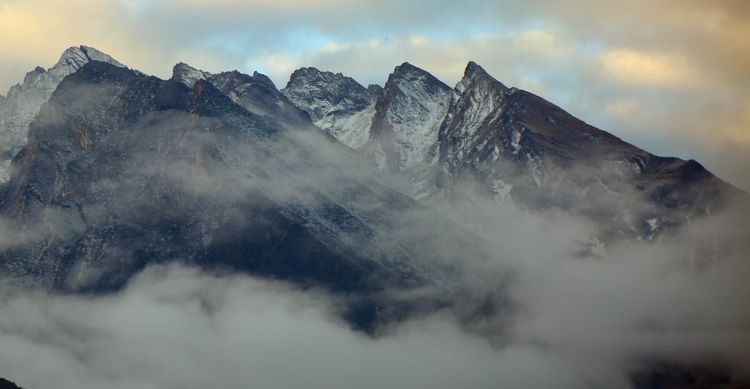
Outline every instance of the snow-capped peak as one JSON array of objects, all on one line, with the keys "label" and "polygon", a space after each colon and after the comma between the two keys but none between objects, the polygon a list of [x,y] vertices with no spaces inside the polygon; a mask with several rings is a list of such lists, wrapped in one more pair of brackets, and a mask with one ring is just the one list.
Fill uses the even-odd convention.
[{"label": "snow-capped peak", "polygon": [[53,67],[58,69],[62,68],[71,69],[74,71],[79,69],[87,63],[91,61],[96,61],[108,63],[120,67],[127,67],[109,55],[98,50],[92,47],[82,45],[68,48],[64,51],[59,60]]},{"label": "snow-capped peak", "polygon": [[269,89],[276,90],[276,87],[272,80],[266,75],[258,72],[254,70],[252,77],[251,77],[253,82],[264,85],[265,87]]},{"label": "snow-capped peak", "polygon": [[[323,119],[328,113],[336,111],[360,111],[364,109],[371,103],[374,95],[366,88],[350,77],[345,76],[341,73],[322,71],[312,67],[304,67],[293,72],[288,83],[282,91],[291,101],[304,110],[316,121]],[[373,88],[372,93],[378,93]]]},{"label": "snow-capped peak", "polygon": [[195,68],[183,62],[180,62],[173,66],[173,72],[172,79],[181,82],[187,86],[192,88],[195,83],[199,80],[209,78],[212,74]]},{"label": "snow-capped peak", "polygon": [[13,156],[25,145],[28,126],[39,111],[41,107],[50,97],[64,78],[77,71],[90,61],[96,61],[105,62],[120,67],[127,67],[99,50],[86,46],[75,46],[65,50],[56,64],[47,70],[38,66],[24,77],[23,83],[14,85],[8,92],[6,104],[0,110],[0,183],[6,180],[9,163],[9,157]]},{"label": "snow-capped peak", "polygon": [[395,68],[376,104],[376,110],[372,123],[371,136],[367,149],[369,154],[374,158],[379,169],[394,172],[407,172],[411,181],[417,183],[414,188],[410,188],[411,194],[424,191],[422,183],[427,170],[437,162],[438,132],[451,100],[451,88],[424,70],[406,62]]},{"label": "snow-capped peak", "polygon": [[366,88],[353,79],[342,74],[319,70],[312,67],[306,67],[295,70],[285,88],[280,91],[292,102],[307,113],[313,121],[315,125],[333,136],[343,143],[353,148],[359,148],[368,140],[371,121],[374,111],[375,98],[382,92],[382,88],[378,87]]},{"label": "snow-capped peak", "polygon": [[473,61],[470,61],[466,66],[463,78],[457,85],[455,89],[460,95],[474,83],[481,82],[487,83],[489,87],[493,87],[502,90],[509,90],[506,86],[491,76],[479,65]]}]

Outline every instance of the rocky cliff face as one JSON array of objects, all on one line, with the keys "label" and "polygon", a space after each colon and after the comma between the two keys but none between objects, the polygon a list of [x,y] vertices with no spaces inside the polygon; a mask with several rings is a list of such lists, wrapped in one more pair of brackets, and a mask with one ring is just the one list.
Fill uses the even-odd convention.
[{"label": "rocky cliff face", "polygon": [[181,82],[190,88],[199,80],[206,80],[227,96],[234,102],[244,108],[251,113],[272,118],[282,123],[287,127],[312,128],[313,126],[308,115],[291,102],[279,91],[268,77],[255,71],[252,76],[236,71],[224,72],[217,74],[211,74],[191,67],[183,62],[174,66],[172,79]]},{"label": "rocky cliff face", "polygon": [[438,133],[440,125],[447,111],[451,93],[450,88],[425,71],[405,62],[396,68],[389,78],[383,91],[376,102],[375,111],[370,130],[370,137],[364,149],[365,153],[374,161],[377,169],[406,179],[405,190],[414,198],[420,199],[434,192],[434,183],[431,174],[438,160]]},{"label": "rocky cliff face", "polygon": [[461,81],[452,89],[425,71],[407,63],[396,68],[372,105],[365,105],[364,87],[342,75],[336,75],[335,79],[351,88],[333,87],[332,76],[321,77],[316,70],[307,68],[296,71],[285,93],[297,96],[293,100],[311,112],[339,112],[329,108],[335,99],[351,101],[358,95],[360,104],[349,104],[345,110],[347,117],[363,117],[367,119],[347,128],[357,133],[357,142],[346,142],[350,135],[345,131],[327,129],[335,136],[358,149],[380,170],[400,178],[399,187],[413,198],[430,202],[462,193],[479,193],[485,198],[513,202],[529,210],[555,209],[586,217],[595,222],[601,231],[601,239],[611,241],[621,239],[650,240],[694,217],[704,216],[718,210],[732,197],[743,196],[742,192],[715,177],[696,162],[655,156],[585,123],[551,103],[526,91],[507,87],[492,77],[478,64],[470,62]]},{"label": "rocky cliff face", "polygon": [[528,92],[505,86],[490,76],[478,65],[470,62],[463,78],[455,88],[450,107],[440,129],[440,162],[445,173],[441,178],[441,184],[447,191],[470,182],[491,196],[507,196],[518,204],[531,209],[548,208],[560,209],[586,216],[598,224],[604,239],[652,239],[670,227],[678,226],[688,219],[719,210],[733,195],[739,195],[740,191],[715,177],[696,162],[655,156],[585,123],[545,100]]},{"label": "rocky cliff face", "polygon": [[[425,71],[407,63],[398,66],[383,87],[364,87],[349,77],[310,68],[299,69],[281,92],[262,74],[247,75],[236,71],[213,74],[177,63],[170,81],[132,71],[92,48],[70,48],[52,70],[36,69],[0,103],[2,136],[25,139],[8,145],[3,158],[12,159],[9,181],[0,184],[0,275],[3,283],[38,286],[54,292],[95,293],[117,290],[148,265],[176,262],[217,272],[242,273],[288,281],[302,288],[325,288],[336,296],[340,316],[356,327],[373,332],[378,322],[398,320],[412,314],[450,307],[473,332],[498,335],[513,308],[505,283],[517,281],[487,259],[505,261],[504,252],[486,253],[495,230],[481,231],[484,240],[438,214],[433,208],[466,199],[471,206],[510,202],[530,212],[546,210],[585,217],[596,225],[600,237],[608,242],[658,240],[699,217],[708,217],[728,206],[732,197],[747,199],[747,195],[717,178],[696,162],[656,156],[589,125],[540,97],[502,84],[475,63],[468,63],[463,79],[452,89]],[[635,387],[695,386],[727,379],[722,372],[649,362],[642,373],[632,374]],[[740,224],[724,227],[736,253],[747,243],[747,209],[732,208]],[[714,237],[698,238],[696,254],[715,261],[721,249]]]},{"label": "rocky cliff face", "polygon": [[73,73],[92,60],[109,63],[115,66],[124,67],[123,65],[108,55],[90,47],[84,46],[67,48],[54,66],[46,70],[44,68],[38,67],[26,74],[23,82],[12,87],[9,91],[4,103],[0,103],[0,184],[8,179],[10,161],[26,142],[26,137],[28,126],[38,112],[43,103],[47,101],[64,77]]},{"label": "rocky cliff face", "polygon": [[23,389],[14,383],[5,379],[1,378],[0,379],[0,389]]},{"label": "rocky cliff face", "polygon": [[[215,269],[232,269],[370,298],[386,287],[409,288],[428,285],[449,290],[448,264],[461,262],[455,255],[480,255],[472,250],[474,236],[455,230],[464,243],[453,241],[455,250],[442,250],[435,255],[435,246],[445,244],[445,238],[401,227],[404,214],[417,213],[424,222],[450,230],[455,227],[407,198],[380,185],[374,176],[363,175],[357,157],[347,148],[316,132],[288,128],[282,121],[250,113],[206,80],[198,80],[191,89],[178,81],[163,81],[95,60],[64,80],[30,126],[28,145],[14,158],[14,173],[8,183],[0,188],[0,213],[18,233],[16,241],[0,253],[0,267],[4,276],[16,276],[57,291],[100,291],[120,288],[133,274],[150,264],[174,261]],[[375,319],[354,317],[353,323],[365,326]],[[381,300],[371,307],[388,305]]]},{"label": "rocky cliff face", "polygon": [[375,85],[366,88],[354,80],[339,73],[325,72],[312,68],[300,68],[293,73],[286,87],[282,91],[292,102],[309,114],[315,125],[322,129],[346,145],[355,149],[361,148],[368,139],[372,120],[375,110],[375,101],[382,92],[382,88]]}]

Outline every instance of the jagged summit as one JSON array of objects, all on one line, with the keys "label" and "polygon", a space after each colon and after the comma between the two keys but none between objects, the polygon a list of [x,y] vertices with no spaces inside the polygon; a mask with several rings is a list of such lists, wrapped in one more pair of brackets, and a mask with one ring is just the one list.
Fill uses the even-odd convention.
[{"label": "jagged summit", "polygon": [[185,63],[181,62],[174,66],[172,80],[180,82],[191,88],[199,81],[203,80],[211,84],[227,96],[233,101],[253,114],[271,117],[290,127],[312,127],[312,123],[307,115],[284,96],[276,87],[270,78],[256,71],[251,75],[235,70],[214,74],[195,68]]},{"label": "jagged summit", "polygon": [[399,65],[394,68],[394,73],[413,71],[424,72],[424,70],[408,62],[403,62],[403,63]]},{"label": "jagged summit", "polygon": [[69,67],[77,70],[90,61],[96,61],[109,63],[118,67],[127,67],[109,55],[92,47],[82,45],[68,48],[62,54],[59,60],[53,68]]},{"label": "jagged summit", "polygon": [[184,84],[189,87],[192,87],[195,83],[197,81],[201,79],[206,79],[211,76],[211,74],[193,67],[183,62],[178,62],[173,68],[172,79],[180,82]]},{"label": "jagged summit", "polygon": [[324,79],[329,81],[342,78],[351,79],[351,78],[344,75],[340,72],[336,72],[326,71],[320,70],[314,67],[302,67],[297,69],[291,74],[289,83],[296,79],[306,78],[317,78]]},{"label": "jagged summit", "polygon": [[369,136],[369,129],[374,109],[375,99],[382,93],[382,88],[378,87],[366,88],[351,77],[346,76],[341,73],[322,71],[312,67],[307,67],[294,70],[285,88],[280,90],[286,97],[310,116],[316,126],[333,136],[343,143],[355,149],[360,148],[367,140]]},{"label": "jagged summit", "polygon": [[476,74],[487,74],[487,73],[484,68],[479,65],[475,62],[470,60],[467,64],[467,65],[464,72],[464,77],[470,76]]},{"label": "jagged summit", "polygon": [[409,79],[419,78],[423,77],[428,79],[432,82],[439,83],[445,85],[442,81],[439,80],[429,72],[419,67],[413,65],[408,62],[405,62],[400,65],[396,66],[393,70],[389,79],[393,78],[398,79],[405,77]]},{"label": "jagged summit", "polygon": [[[695,179],[711,181],[712,175],[694,162],[656,157],[576,118],[543,98],[522,90],[507,87],[474,61],[468,61],[461,81],[451,88],[428,72],[408,62],[396,66],[382,87],[377,85],[364,86],[345,74],[305,67],[295,70],[284,88],[279,91],[270,78],[256,71],[249,75],[236,70],[213,74],[181,62],[174,65],[172,79],[192,88],[198,80],[203,80],[250,113],[270,118],[289,127],[318,127],[352,148],[360,150],[380,171],[387,171],[406,179],[405,192],[418,200],[449,192],[469,179],[491,195],[512,199],[533,208],[538,205],[567,207],[576,203],[578,213],[601,214],[603,209],[580,209],[581,202],[593,204],[593,199],[609,199],[626,192],[657,202],[657,211],[634,215],[614,201],[606,212],[621,220],[605,221],[634,236],[654,236],[651,227],[643,234],[642,222],[657,216],[660,226],[685,216],[665,208],[699,209],[713,197],[712,191],[702,190],[704,200],[690,200],[696,190],[683,190],[676,187]],[[101,61],[120,68],[125,66],[101,51],[84,45],[65,50],[57,64],[48,70],[38,66],[26,75],[22,84],[13,86],[6,99],[0,98],[0,183],[6,178],[10,160],[25,144],[28,124],[64,77],[92,61]]]},{"label": "jagged summit", "polygon": [[422,185],[427,172],[437,161],[437,151],[438,131],[449,106],[452,89],[425,70],[405,62],[394,69],[376,103],[366,152],[375,162],[378,169],[395,173],[404,172],[410,182],[417,183],[408,189],[408,193],[418,198],[431,190]]},{"label": "jagged summit", "polygon": [[43,104],[47,101],[63,79],[67,76],[74,73],[90,61],[97,61],[107,63],[117,67],[125,68],[126,66],[108,55],[94,48],[87,46],[75,46],[65,50],[56,64],[47,70],[39,66],[25,75],[22,83],[12,86],[7,95],[6,103],[0,106],[0,183],[6,181],[11,158],[17,154],[25,144],[28,126]]},{"label": "jagged summit", "polygon": [[493,77],[482,67],[473,61],[469,61],[465,69],[463,77],[456,86],[457,93],[463,93],[472,83],[479,82],[485,83],[485,87],[496,88],[502,91],[510,90],[505,85]]},{"label": "jagged summit", "polygon": [[[353,308],[372,310],[373,314],[346,316],[353,325],[370,329],[380,317],[375,310],[388,306],[388,297],[380,291],[425,286],[448,287],[441,264],[456,262],[451,253],[435,258],[430,249],[446,238],[434,236],[373,236],[373,231],[383,231],[397,224],[404,212],[420,211],[424,208],[404,195],[381,184],[374,176],[347,168],[361,164],[356,155],[318,132],[299,137],[286,129],[278,113],[266,118],[250,113],[207,80],[198,80],[192,89],[171,80],[165,81],[94,61],[64,80],[30,126],[28,152],[20,159],[9,184],[0,187],[0,216],[22,229],[42,223],[46,236],[7,250],[0,248],[0,273],[9,277],[29,277],[34,283],[53,290],[96,292],[118,289],[147,265],[180,262],[207,269],[232,270],[345,293]],[[454,227],[436,213],[426,222],[448,232]],[[231,85],[232,76],[244,83],[251,76],[229,72],[220,74]],[[462,241],[473,242],[475,236],[459,231]],[[345,187],[331,183],[329,178],[343,181]],[[61,215],[52,221],[45,214]]]},{"label": "jagged summit", "polygon": [[[292,101],[310,114],[311,118],[316,122],[322,119],[329,113],[364,109],[372,102],[372,96],[369,90],[352,78],[339,73],[319,70],[313,67],[307,67],[294,70],[286,86],[282,91]],[[313,106],[312,101],[321,102]]]},{"label": "jagged summit", "polygon": [[267,75],[254,71],[252,76],[251,79],[255,82],[265,85],[267,88],[277,90],[276,86],[273,82]]},{"label": "jagged summit", "polygon": [[39,66],[38,66],[33,70],[31,71],[26,73],[25,78],[24,76],[23,84],[30,84],[37,81],[41,76],[47,73],[47,70]]}]

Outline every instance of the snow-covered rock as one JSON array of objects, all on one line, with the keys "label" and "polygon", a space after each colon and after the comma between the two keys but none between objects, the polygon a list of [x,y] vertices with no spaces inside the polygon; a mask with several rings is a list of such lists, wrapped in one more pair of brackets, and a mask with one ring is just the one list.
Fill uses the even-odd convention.
[{"label": "snow-covered rock", "polygon": [[363,148],[365,154],[375,161],[378,169],[387,171],[404,180],[406,193],[418,199],[431,195],[436,189],[434,183],[435,167],[439,160],[439,128],[448,110],[451,99],[451,88],[424,70],[405,62],[394,69],[376,103],[369,140]]},{"label": "snow-covered rock", "polygon": [[252,76],[236,70],[214,74],[192,67],[186,63],[180,62],[174,66],[172,80],[178,81],[191,88],[199,80],[206,80],[226,95],[233,101],[255,115],[271,117],[288,126],[297,127],[311,127],[310,118],[299,108],[280,92],[269,78],[261,73],[254,72]]},{"label": "snow-covered rock", "polygon": [[212,74],[195,68],[183,62],[178,62],[173,68],[173,74],[172,79],[181,82],[187,86],[192,88],[197,81],[203,79],[207,79],[212,76]]},{"label": "snow-covered rock", "polygon": [[26,74],[22,83],[14,85],[8,92],[5,103],[0,105],[0,184],[8,179],[10,161],[15,155],[26,143],[26,136],[29,124],[34,118],[43,104],[48,100],[63,78],[75,72],[89,62],[94,61],[105,62],[120,67],[126,67],[110,56],[94,48],[86,46],[71,47],[64,51],[59,60],[53,67],[46,69],[38,67]]},{"label": "snow-covered rock", "polygon": [[310,67],[297,69],[291,76],[287,85],[281,92],[295,104],[309,114],[315,125],[336,138],[343,143],[355,149],[360,149],[369,138],[371,121],[375,111],[375,100],[382,92],[382,88],[374,84],[366,88],[353,79],[342,74],[323,71]]}]

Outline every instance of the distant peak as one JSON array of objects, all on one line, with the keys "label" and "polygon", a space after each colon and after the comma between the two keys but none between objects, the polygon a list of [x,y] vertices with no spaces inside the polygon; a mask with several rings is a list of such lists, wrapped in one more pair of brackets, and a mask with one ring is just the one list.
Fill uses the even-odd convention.
[{"label": "distant peak", "polygon": [[37,66],[35,69],[29,72],[25,75],[23,83],[26,84],[30,84],[36,81],[39,77],[47,72],[43,67]]},{"label": "distant peak", "polygon": [[379,85],[375,84],[369,84],[367,88],[369,94],[373,96],[376,96],[381,94],[383,90],[383,87]]},{"label": "distant peak", "polygon": [[255,82],[262,84],[270,88],[275,90],[276,88],[275,84],[273,82],[269,77],[264,74],[254,71],[252,76],[252,80]]},{"label": "distant peak", "polygon": [[428,72],[416,66],[415,66],[408,62],[405,62],[395,68],[394,70],[394,74],[405,73],[415,73],[413,72],[422,73],[428,73]]},{"label": "distant peak", "polygon": [[475,62],[473,61],[469,61],[465,69],[464,75],[465,77],[470,76],[483,75],[487,75],[487,72],[479,65]]},{"label": "distant peak", "polygon": [[322,71],[314,67],[302,67],[295,70],[291,75],[287,86],[299,82],[308,82],[312,80],[329,80],[333,79],[337,77],[334,73]]},{"label": "distant peak", "polygon": [[478,80],[483,80],[499,87],[503,90],[507,90],[508,88],[487,73],[484,68],[483,68],[474,61],[469,61],[465,69],[464,75],[461,81],[457,84],[456,89],[459,93],[463,93],[469,86]]},{"label": "distant peak", "polygon": [[62,54],[54,68],[67,67],[71,67],[74,69],[78,69],[90,61],[96,61],[108,63],[120,67],[127,67],[109,55],[93,47],[81,45],[68,48]]},{"label": "distant peak", "polygon": [[180,62],[173,66],[173,71],[172,80],[180,82],[191,88],[195,85],[198,80],[202,80],[212,75],[209,73],[193,67],[184,62]]},{"label": "distant peak", "polygon": [[179,62],[173,66],[173,72],[177,70],[200,70],[198,69],[197,69],[184,62]]},{"label": "distant peak", "polygon": [[296,70],[292,73],[293,77],[295,75],[316,74],[322,73],[323,72],[314,67],[302,67]]},{"label": "distant peak", "polygon": [[308,79],[335,80],[349,78],[341,73],[332,73],[334,72],[320,70],[314,67],[303,67],[296,70],[292,73],[290,78],[290,82],[297,80]]},{"label": "distant peak", "polygon": [[429,89],[441,89],[448,90],[452,89],[427,71],[411,64],[405,61],[404,63],[396,67],[386,83],[385,87],[386,91],[395,87],[400,89],[408,85],[418,82],[421,84],[427,85]]}]

